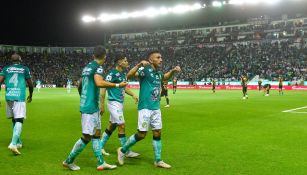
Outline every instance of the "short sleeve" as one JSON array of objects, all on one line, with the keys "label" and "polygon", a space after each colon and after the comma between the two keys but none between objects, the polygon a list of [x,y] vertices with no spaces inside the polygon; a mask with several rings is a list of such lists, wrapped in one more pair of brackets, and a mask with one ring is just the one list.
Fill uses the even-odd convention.
[{"label": "short sleeve", "polygon": [[144,67],[140,67],[137,72],[138,72],[138,77],[141,78],[145,76],[145,68]]},{"label": "short sleeve", "polygon": [[25,79],[30,79],[31,77],[31,75],[28,67],[25,67]]},{"label": "short sleeve", "polygon": [[103,68],[104,67],[100,66],[96,69],[95,74],[99,74],[99,75],[103,76],[103,71],[104,73]]},{"label": "short sleeve", "polygon": [[112,74],[111,72],[107,74],[105,78],[106,81],[111,82],[112,82],[112,77],[113,79]]}]

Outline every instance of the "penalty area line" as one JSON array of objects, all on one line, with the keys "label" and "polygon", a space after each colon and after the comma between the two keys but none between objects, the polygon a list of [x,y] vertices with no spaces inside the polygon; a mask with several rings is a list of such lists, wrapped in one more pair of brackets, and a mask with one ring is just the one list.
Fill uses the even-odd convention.
[{"label": "penalty area line", "polygon": [[294,111],[302,109],[307,108],[307,106],[303,106],[305,107],[296,108],[283,111],[281,112],[286,112],[299,113],[307,113],[307,112],[292,112]]}]

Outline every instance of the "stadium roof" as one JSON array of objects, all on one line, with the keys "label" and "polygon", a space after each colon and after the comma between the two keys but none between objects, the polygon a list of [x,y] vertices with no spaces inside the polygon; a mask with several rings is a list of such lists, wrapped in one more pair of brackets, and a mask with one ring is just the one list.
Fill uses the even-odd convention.
[{"label": "stadium roof", "polygon": [[[115,0],[64,0],[41,0],[37,1],[29,0],[12,0],[1,3],[0,12],[2,17],[0,31],[0,44],[37,45],[93,45],[97,43],[102,43],[104,39],[104,34],[108,33],[127,32],[135,32],[147,29],[160,29],[213,24],[220,21],[230,21],[236,19],[245,19],[249,16],[258,16],[266,14],[271,15],[280,15],[284,13],[305,13],[307,10],[307,2],[304,0],[279,0],[279,2],[273,5],[241,6],[223,6],[218,8],[212,7],[212,0]],[[133,11],[150,7],[171,6],[182,3],[196,3],[205,4],[210,7],[188,14],[179,16],[175,14],[159,18],[149,19],[142,19],[123,21],[105,24],[98,23],[92,24],[84,24],[81,19],[83,15],[88,14],[98,15],[103,12],[114,13],[119,13],[123,11]],[[229,3],[230,0],[218,0],[222,3]]]}]

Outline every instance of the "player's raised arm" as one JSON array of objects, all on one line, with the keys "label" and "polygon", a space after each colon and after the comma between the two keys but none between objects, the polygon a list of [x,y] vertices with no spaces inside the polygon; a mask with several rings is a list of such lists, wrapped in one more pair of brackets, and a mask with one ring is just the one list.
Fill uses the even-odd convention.
[{"label": "player's raised arm", "polygon": [[171,79],[169,78],[173,78],[171,77],[175,74],[174,73],[182,71],[180,70],[182,69],[178,66],[177,66],[168,72],[164,74],[164,76],[163,80],[165,81]]},{"label": "player's raised arm", "polygon": [[125,93],[131,96],[135,101],[135,103],[138,103],[138,98],[130,89],[130,88],[125,87]]},{"label": "player's raised arm", "polygon": [[144,60],[141,61],[141,62],[136,65],[129,71],[127,75],[127,79],[130,79],[134,77],[138,77],[138,72],[137,72],[139,68],[143,66],[150,65],[150,63],[148,61]]},{"label": "player's raised arm", "polygon": [[30,78],[26,80],[29,88],[29,96],[27,97],[27,101],[29,104],[32,100],[33,90],[34,88],[33,83],[31,79],[32,78]]},{"label": "player's raised arm", "polygon": [[125,82],[117,83],[112,83],[105,81],[101,75],[97,74],[94,75],[94,80],[97,87],[104,88],[120,87],[124,87],[129,83]]}]

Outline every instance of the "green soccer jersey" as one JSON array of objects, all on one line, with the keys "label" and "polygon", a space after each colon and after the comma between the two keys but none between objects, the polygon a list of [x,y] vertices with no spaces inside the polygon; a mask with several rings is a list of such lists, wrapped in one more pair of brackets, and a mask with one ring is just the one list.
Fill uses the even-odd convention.
[{"label": "green soccer jersey", "polygon": [[2,73],[1,71],[0,76],[3,76],[5,79],[6,99],[8,101],[15,101],[24,102],[26,98],[26,80],[31,78],[30,72],[28,67],[25,66],[20,64],[13,64],[3,68]]},{"label": "green soccer jersey", "polygon": [[[122,103],[124,102],[125,88],[109,88],[107,89],[108,95],[108,100],[111,101],[116,101]],[[107,74],[106,79],[106,81],[114,83],[120,83],[124,81],[128,81],[126,79],[126,73],[122,72],[117,71],[119,70],[113,69]]]},{"label": "green soccer jersey", "polygon": [[99,111],[99,96],[100,92],[99,91],[99,87],[96,86],[94,79],[94,75],[97,74],[101,76],[103,76],[103,69],[101,65],[99,65],[96,61],[92,61],[83,69],[82,74],[82,87],[80,103],[80,112],[83,113],[91,114]]},{"label": "green soccer jersey", "polygon": [[163,79],[163,75],[164,76],[162,72],[158,70],[154,70],[151,66],[148,66],[144,67],[140,67],[138,70],[139,77],[140,81],[140,92],[139,97],[138,110],[145,109],[153,110],[160,109],[160,95],[161,83]]}]

